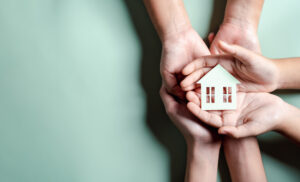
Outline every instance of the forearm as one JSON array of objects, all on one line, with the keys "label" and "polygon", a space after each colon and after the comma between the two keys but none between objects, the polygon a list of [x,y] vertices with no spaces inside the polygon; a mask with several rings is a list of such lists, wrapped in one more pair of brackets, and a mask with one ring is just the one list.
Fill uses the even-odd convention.
[{"label": "forearm", "polygon": [[278,73],[279,71],[279,76],[277,89],[300,89],[300,58],[288,58],[284,59],[276,59],[272,60],[277,67]]},{"label": "forearm", "polygon": [[169,37],[173,36],[190,28],[191,26],[188,16],[184,7],[182,0],[144,0],[145,5],[148,11],[152,21],[158,33],[161,40],[163,41]]},{"label": "forearm", "polygon": [[236,24],[240,26],[247,26],[248,29],[250,25],[256,32],[257,30],[261,13],[263,6],[264,0],[227,0],[226,10],[225,11],[224,22],[227,23],[231,23]]},{"label": "forearm", "polygon": [[220,144],[205,146],[197,144],[188,144],[187,159],[187,164],[186,171],[185,182],[195,182],[204,181],[202,182],[208,181],[206,182],[216,181],[217,177],[218,162],[219,156]]},{"label": "forearm", "polygon": [[267,181],[265,174],[259,147],[257,140],[255,137],[244,138],[240,139],[235,139],[228,137],[224,137],[223,146],[224,144],[224,151],[227,163],[230,171],[231,177],[233,182],[237,182],[260,181],[260,182]]},{"label": "forearm", "polygon": [[282,134],[295,141],[300,144],[300,110],[297,108],[291,105],[287,104],[287,106],[285,106],[286,111],[284,112],[286,113],[284,118],[283,118],[281,123],[277,128],[276,130]]}]

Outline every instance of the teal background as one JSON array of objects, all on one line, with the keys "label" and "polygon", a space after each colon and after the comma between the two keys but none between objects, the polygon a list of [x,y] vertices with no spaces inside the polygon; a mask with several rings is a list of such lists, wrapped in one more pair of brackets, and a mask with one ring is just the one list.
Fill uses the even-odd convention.
[{"label": "teal background", "polygon": [[[185,144],[183,138],[166,116],[158,94],[160,84],[159,63],[161,46],[141,0],[112,1],[101,0],[0,0],[0,182],[114,182],[118,181],[131,182],[156,182],[183,181],[185,162]],[[300,1],[294,0],[285,1],[273,0],[265,2],[259,30],[259,34],[263,55],[274,58],[300,56],[300,35],[299,12]],[[270,133],[260,136],[260,141],[265,168],[269,181],[300,181],[300,150],[297,146],[277,134]],[[222,19],[225,1],[199,0],[186,0],[185,4],[193,25],[203,38],[211,31],[216,30]],[[287,102],[300,107],[300,94],[295,91],[276,92]],[[219,181],[229,181],[229,176],[222,157],[221,156]]]}]

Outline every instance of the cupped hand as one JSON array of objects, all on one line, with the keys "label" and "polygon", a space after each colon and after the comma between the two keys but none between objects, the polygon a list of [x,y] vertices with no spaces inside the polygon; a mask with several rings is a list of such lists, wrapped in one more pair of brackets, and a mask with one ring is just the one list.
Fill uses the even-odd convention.
[{"label": "cupped hand", "polygon": [[199,104],[201,97],[197,96],[196,92],[190,91],[187,98],[190,102],[188,104],[188,108],[194,115],[205,123],[212,126],[219,128],[218,133],[221,134],[225,134],[237,138],[252,136],[254,136],[273,130],[280,130],[283,124],[285,119],[296,109],[292,106],[286,103],[279,97],[268,93],[237,93],[237,110],[223,111],[221,115],[216,114],[202,110]]},{"label": "cupped hand", "polygon": [[209,126],[206,125],[197,118],[187,109],[186,104],[181,101],[176,100],[176,98],[168,93],[166,89],[163,85],[160,91],[160,95],[162,99],[167,113],[170,118],[177,127],[181,132],[189,144],[189,142],[196,142],[201,144],[210,145],[220,145],[220,139],[218,135],[216,130],[215,130]]},{"label": "cupped hand", "polygon": [[180,33],[170,37],[163,41],[163,47],[161,59],[161,63],[160,70],[163,82],[168,92],[184,100],[185,96],[184,91],[180,88],[179,84],[183,77],[181,73],[184,66],[196,59],[202,56],[210,54],[209,50],[206,45],[198,34],[194,29],[190,28]]},{"label": "cupped hand", "polygon": [[208,56],[200,58],[188,64],[183,70],[183,75],[188,75],[181,83],[183,90],[188,91],[194,89],[198,80],[207,72],[219,63],[221,65],[242,83],[238,85],[238,91],[243,92],[270,92],[274,91],[277,87],[279,76],[279,70],[275,63],[270,59],[264,57],[256,53],[244,48],[237,45],[231,45],[224,42],[220,42],[219,47],[222,52],[226,53],[226,55],[220,55]]}]

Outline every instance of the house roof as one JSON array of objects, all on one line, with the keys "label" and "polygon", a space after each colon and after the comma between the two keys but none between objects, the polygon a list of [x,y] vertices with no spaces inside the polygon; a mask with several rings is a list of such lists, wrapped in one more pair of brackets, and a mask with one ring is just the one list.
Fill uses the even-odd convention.
[{"label": "house roof", "polygon": [[202,84],[203,83],[208,84],[212,83],[215,84],[219,84],[223,85],[224,83],[229,84],[238,84],[240,83],[239,80],[238,80],[227,71],[219,64],[216,66],[211,70],[196,83],[198,83]]}]

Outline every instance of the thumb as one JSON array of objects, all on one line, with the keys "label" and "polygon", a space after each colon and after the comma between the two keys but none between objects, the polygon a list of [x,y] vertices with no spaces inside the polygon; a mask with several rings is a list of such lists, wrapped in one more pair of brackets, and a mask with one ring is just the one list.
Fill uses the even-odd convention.
[{"label": "thumb", "polygon": [[224,126],[220,128],[219,128],[218,132],[219,134],[228,135],[234,138],[241,138],[251,136],[256,136],[257,133],[256,132],[253,128],[250,127],[246,124],[235,127],[233,126]]},{"label": "thumb", "polygon": [[178,83],[177,79],[175,75],[167,71],[163,71],[161,74],[163,79],[163,84],[168,92],[184,100],[185,98],[185,93],[178,84]]},{"label": "thumb", "polygon": [[212,32],[210,32],[208,36],[208,40],[210,45],[211,45],[215,37],[215,34]]},{"label": "thumb", "polygon": [[238,59],[241,62],[246,65],[250,65],[253,60],[255,60],[256,57],[257,59],[257,54],[247,49],[240,46],[236,45],[229,44],[223,41],[220,41],[219,44],[220,49],[225,53],[227,53]]}]

